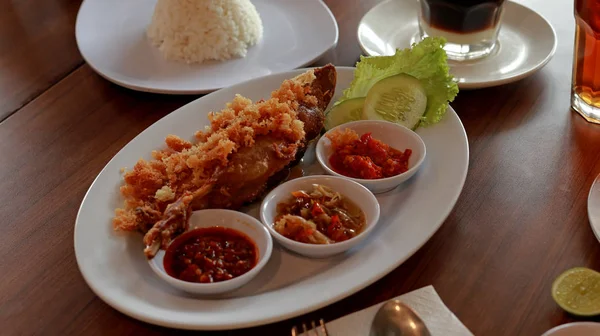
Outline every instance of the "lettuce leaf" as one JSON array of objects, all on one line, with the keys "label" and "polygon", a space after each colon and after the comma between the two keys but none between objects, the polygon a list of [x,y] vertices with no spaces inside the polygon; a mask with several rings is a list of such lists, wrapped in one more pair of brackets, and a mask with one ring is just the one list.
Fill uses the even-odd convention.
[{"label": "lettuce leaf", "polygon": [[453,101],[459,90],[457,85],[449,71],[446,54],[443,48],[446,41],[440,37],[427,37],[420,42],[413,44],[411,48],[402,50],[398,49],[393,56],[373,56],[369,57],[361,56],[356,68],[351,85],[343,92],[343,96],[337,101],[336,105],[348,99],[366,96],[368,91],[375,83],[384,78],[403,73],[410,75],[420,80],[427,94],[427,108],[421,119],[420,126],[427,126],[441,121],[446,111],[449,102]]}]

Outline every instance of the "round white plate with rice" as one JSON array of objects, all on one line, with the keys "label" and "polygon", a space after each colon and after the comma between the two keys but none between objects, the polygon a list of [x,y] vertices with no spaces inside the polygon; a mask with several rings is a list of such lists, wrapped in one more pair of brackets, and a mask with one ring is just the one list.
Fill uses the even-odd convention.
[{"label": "round white plate with rice", "polygon": [[[262,29],[261,36],[257,43],[248,47],[245,57],[235,57],[222,61],[210,60],[199,63],[187,63],[184,59],[202,58],[206,54],[219,54],[213,49],[223,42],[219,34],[215,34],[210,45],[193,45],[183,49],[181,45],[165,44],[160,49],[153,44],[156,34],[148,36],[147,31],[152,25],[154,31],[165,31],[172,27],[165,23],[152,21],[157,0],[86,0],[80,6],[76,24],[76,38],[79,49],[86,62],[100,75],[117,84],[134,90],[168,94],[195,94],[206,93],[269,74],[290,70],[310,64],[336,45],[338,40],[338,26],[329,8],[320,0],[251,0],[259,15],[262,26],[257,26],[251,15],[237,14],[238,22],[221,22],[214,15],[199,21],[198,26],[188,25],[173,28],[185,39],[194,40],[198,31],[215,31],[214,27],[246,27],[241,34],[250,35]],[[172,4],[168,11],[174,22],[185,22],[186,15],[194,2],[202,3],[207,0],[158,0],[162,3]],[[220,0],[216,6],[237,6],[247,0]],[[230,36],[241,29],[234,28],[220,33]],[[182,60],[167,60],[166,54]],[[230,53],[244,54],[244,50],[234,50]],[[232,48],[221,45],[221,50],[227,50]]]},{"label": "round white plate with rice", "polygon": [[[143,253],[144,246],[140,235],[123,236],[113,230],[114,209],[123,203],[119,190],[122,183],[121,167],[132,167],[141,156],[149,160],[151,150],[164,147],[165,135],[172,134],[188,138],[208,124],[207,112],[221,110],[237,93],[254,101],[268,97],[284,80],[299,74],[305,70],[297,70],[252,80],[209,94],[171,113],[145,130],[123,148],[106,166],[94,181],[81,204],[75,224],[74,247],[79,268],[86,282],[97,295],[111,306],[127,315],[150,323],[176,328],[206,330],[243,328],[275,322],[310,312],[342,299],[364,288],[387,274],[416,252],[439,228],[454,206],[463,187],[467,174],[469,151],[466,133],[459,118],[452,108],[448,108],[445,118],[440,123],[416,130],[427,146],[427,158],[417,174],[396,189],[376,196],[380,205],[381,213],[377,228],[352,252],[325,259],[310,259],[289,252],[275,243],[270,260],[256,277],[243,287],[223,298],[194,297],[172,287],[153,274]],[[316,160],[313,141],[301,164],[305,176],[325,173]],[[337,100],[353,79],[354,68],[337,67],[337,85],[333,101]],[[241,210],[258,219],[261,200]]]}]

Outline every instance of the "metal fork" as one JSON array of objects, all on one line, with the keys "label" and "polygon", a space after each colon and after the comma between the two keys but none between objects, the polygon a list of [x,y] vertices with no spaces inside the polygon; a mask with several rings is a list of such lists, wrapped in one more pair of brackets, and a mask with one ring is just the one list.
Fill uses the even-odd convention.
[{"label": "metal fork", "polygon": [[[329,334],[325,325],[324,319],[320,319],[319,322],[320,324],[318,328],[315,322],[316,321],[311,321],[311,326],[313,327],[309,330],[307,330],[307,327],[305,323],[302,324],[302,333],[300,333],[306,336],[329,336]],[[298,336],[298,330],[295,325],[291,330],[291,336]]]}]

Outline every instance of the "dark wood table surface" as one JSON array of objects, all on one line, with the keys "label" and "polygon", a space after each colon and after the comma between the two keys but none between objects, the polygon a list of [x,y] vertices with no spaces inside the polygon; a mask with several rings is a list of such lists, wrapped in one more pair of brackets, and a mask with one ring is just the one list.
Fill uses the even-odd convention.
[{"label": "dark wood table surface", "polygon": [[[587,123],[570,109],[569,101],[574,27],[572,0],[531,0],[522,2],[543,14],[555,27],[559,45],[553,60],[538,73],[515,83],[487,89],[462,91],[452,105],[460,116],[468,134],[470,150],[469,174],[458,203],[439,231],[408,261],[369,287],[341,301],[307,315],[261,327],[214,334],[221,335],[287,335],[291,325],[322,317],[328,321],[431,283],[446,304],[475,335],[538,335],[553,326],[575,320],[555,304],[550,295],[551,282],[565,269],[579,265],[600,269],[600,246],[589,226],[586,200],[592,182],[600,172],[600,126]],[[109,159],[146,127],[199,96],[166,96],[131,91],[110,83],[94,73],[82,59],[75,42],[74,27],[80,0],[0,0],[0,271],[0,334],[5,335],[152,335],[178,333],[201,335],[210,333],[176,331],[143,323],[117,312],[92,293],[77,268],[73,246],[73,230],[77,210],[88,187]],[[341,28],[338,46],[317,63],[332,62],[337,65],[353,66],[361,53],[355,33],[360,17],[379,0],[326,0]]]}]

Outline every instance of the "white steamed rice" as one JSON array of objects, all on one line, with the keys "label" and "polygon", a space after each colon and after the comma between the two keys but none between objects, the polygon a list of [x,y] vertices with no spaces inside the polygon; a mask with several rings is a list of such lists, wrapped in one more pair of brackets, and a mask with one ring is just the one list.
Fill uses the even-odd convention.
[{"label": "white steamed rice", "polygon": [[256,44],[262,38],[263,32],[262,22],[258,13],[250,0],[158,0],[154,10],[152,20],[147,30],[147,35],[152,44],[158,48],[167,60],[182,61],[189,63],[199,63],[209,60],[225,60],[238,57],[245,57],[248,47]]}]

